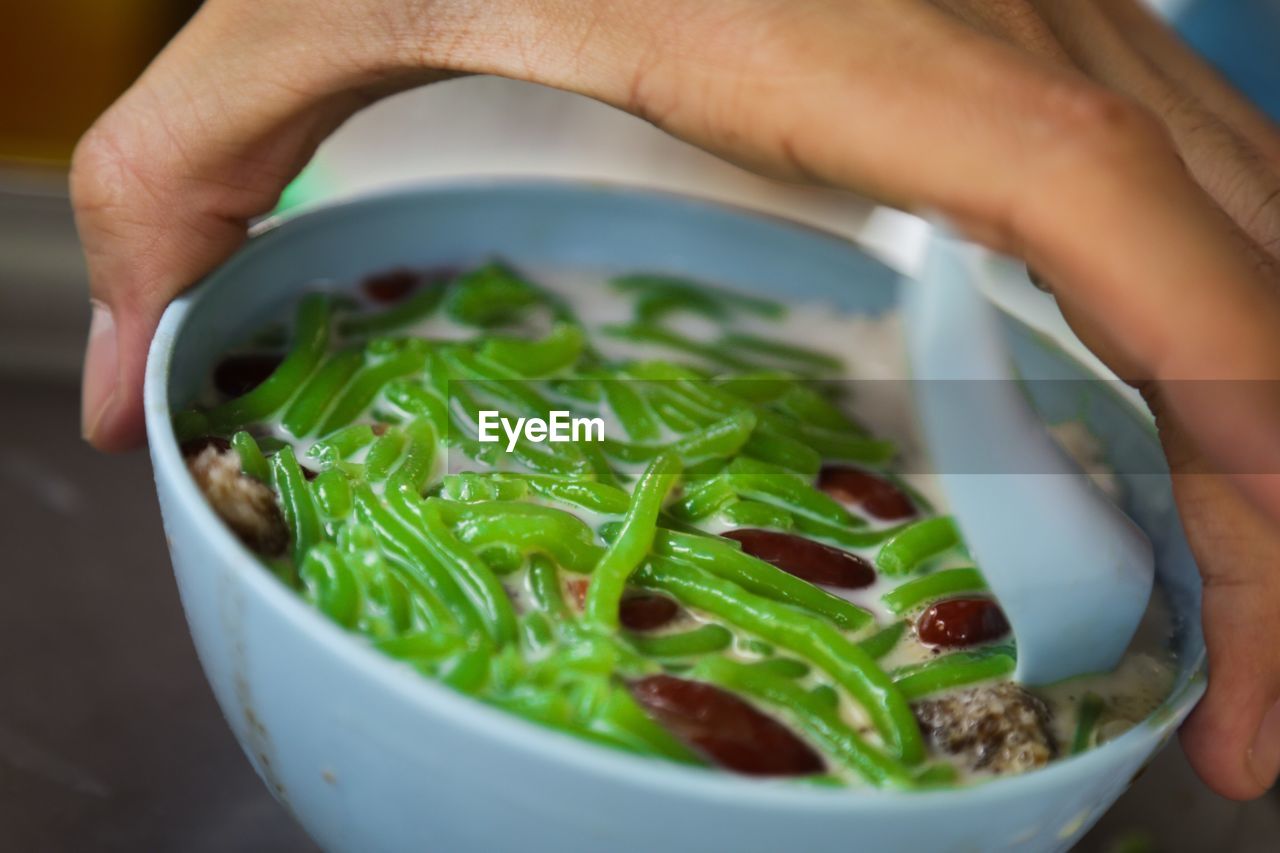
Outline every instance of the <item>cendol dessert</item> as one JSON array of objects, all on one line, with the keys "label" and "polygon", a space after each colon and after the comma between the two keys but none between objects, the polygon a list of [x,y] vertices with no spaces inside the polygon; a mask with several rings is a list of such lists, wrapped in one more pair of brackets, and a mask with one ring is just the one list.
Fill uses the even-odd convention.
[{"label": "cendol dessert", "polygon": [[461,693],[544,726],[627,752],[730,772],[826,784],[907,789],[953,785],[1031,770],[1114,737],[1152,712],[1173,681],[1158,603],[1118,671],[1033,690],[1011,681],[1017,653],[1007,622],[938,496],[915,441],[908,389],[905,378],[896,319],[847,316],[815,306],[791,306],[663,275],[540,271],[536,278],[491,261],[465,270],[394,270],[345,289],[320,281],[283,322],[266,328],[215,366],[206,393],[174,420],[192,475],[220,518],[278,579],[358,640]]}]

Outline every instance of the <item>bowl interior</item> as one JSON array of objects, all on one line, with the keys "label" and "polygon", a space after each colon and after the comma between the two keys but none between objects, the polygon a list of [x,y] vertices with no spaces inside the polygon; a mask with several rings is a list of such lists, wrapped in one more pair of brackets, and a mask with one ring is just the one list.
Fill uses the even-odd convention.
[{"label": "bowl interior", "polygon": [[[166,315],[154,343],[148,368],[147,417],[157,474],[184,477],[168,414],[193,398],[221,353],[250,334],[317,279],[350,280],[393,265],[456,265],[498,256],[517,264],[670,272],[793,301],[820,301],[852,313],[880,314],[896,306],[899,276],[843,239],[782,220],[681,197],[613,187],[555,182],[469,183],[406,191],[324,208],[267,230],[199,287],[177,301]],[[1007,324],[1015,359],[1035,404],[1051,422],[1078,417],[1103,441],[1124,485],[1126,509],[1145,530],[1156,548],[1158,577],[1175,617],[1173,648],[1180,664],[1173,694],[1147,722],[1115,741],[1163,740],[1203,693],[1204,646],[1199,624],[1199,578],[1173,509],[1168,478],[1152,427],[1138,410],[1049,342],[1011,319]],[[1070,763],[1102,761],[1111,745],[1032,774],[1049,778]],[[233,571],[267,575],[246,552]],[[665,766],[644,771],[659,779],[697,771]],[[305,618],[317,635],[336,630],[314,612]],[[637,758],[609,756],[619,767],[636,766]],[[792,793],[797,796],[830,797],[816,789]],[[981,788],[997,789],[1012,780],[998,780]]]}]

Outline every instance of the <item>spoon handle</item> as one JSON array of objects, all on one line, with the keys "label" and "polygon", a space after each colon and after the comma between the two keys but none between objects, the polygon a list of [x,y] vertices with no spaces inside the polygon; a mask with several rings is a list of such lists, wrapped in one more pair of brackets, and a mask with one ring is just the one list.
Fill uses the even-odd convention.
[{"label": "spoon handle", "polygon": [[1024,395],[1006,348],[998,314],[974,283],[970,258],[952,239],[934,238],[920,280],[904,287],[904,308],[917,404],[925,441],[959,527],[1010,621],[1018,644],[1018,679],[1026,683],[1041,684],[1114,667],[1132,638],[1148,604],[1154,573],[1151,545],[1139,528],[1107,499],[1051,437]]}]

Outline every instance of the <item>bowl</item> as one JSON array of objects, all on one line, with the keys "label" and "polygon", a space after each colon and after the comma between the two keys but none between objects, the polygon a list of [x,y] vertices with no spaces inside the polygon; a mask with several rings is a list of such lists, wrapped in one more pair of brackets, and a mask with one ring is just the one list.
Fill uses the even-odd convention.
[{"label": "bowl", "polygon": [[156,483],[179,591],[201,663],[226,718],[256,771],[277,798],[324,848],[353,851],[602,851],[833,851],[861,850],[948,851],[1065,849],[1095,822],[1172,734],[1204,690],[1204,646],[1199,624],[1199,577],[1175,516],[1154,431],[1136,410],[1105,389],[1080,399],[1088,372],[1024,326],[1010,322],[1011,343],[1021,375],[1039,379],[1033,396],[1044,411],[1081,415],[1122,465],[1129,510],[1156,545],[1158,578],[1174,614],[1178,677],[1172,694],[1148,720],[1103,746],[1027,775],[960,789],[910,793],[831,789],[741,778],[618,753],[540,728],[453,692],[379,654],[325,619],[263,568],[212,513],[188,473],[172,430],[170,412],[190,401],[222,352],[251,333],[317,278],[348,280],[394,265],[451,265],[498,255],[519,265],[660,270],[795,300],[822,300],[848,311],[878,314],[895,306],[898,276],[841,238],[779,219],[677,196],[587,183],[487,182],[412,189],[318,209],[271,227],[166,311],[150,351],[145,390],[146,419]]}]

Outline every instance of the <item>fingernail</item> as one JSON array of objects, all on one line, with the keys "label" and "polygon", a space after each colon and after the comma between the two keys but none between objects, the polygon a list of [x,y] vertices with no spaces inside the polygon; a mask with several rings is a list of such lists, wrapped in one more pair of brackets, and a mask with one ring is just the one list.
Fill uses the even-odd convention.
[{"label": "fingernail", "polygon": [[1269,790],[1275,783],[1280,770],[1280,701],[1265,714],[1248,755],[1250,768],[1259,784]]},{"label": "fingernail", "polygon": [[102,302],[93,299],[91,320],[83,370],[82,399],[82,436],[89,440],[93,439],[103,418],[113,403],[118,377],[118,347],[115,323],[110,308]]}]

